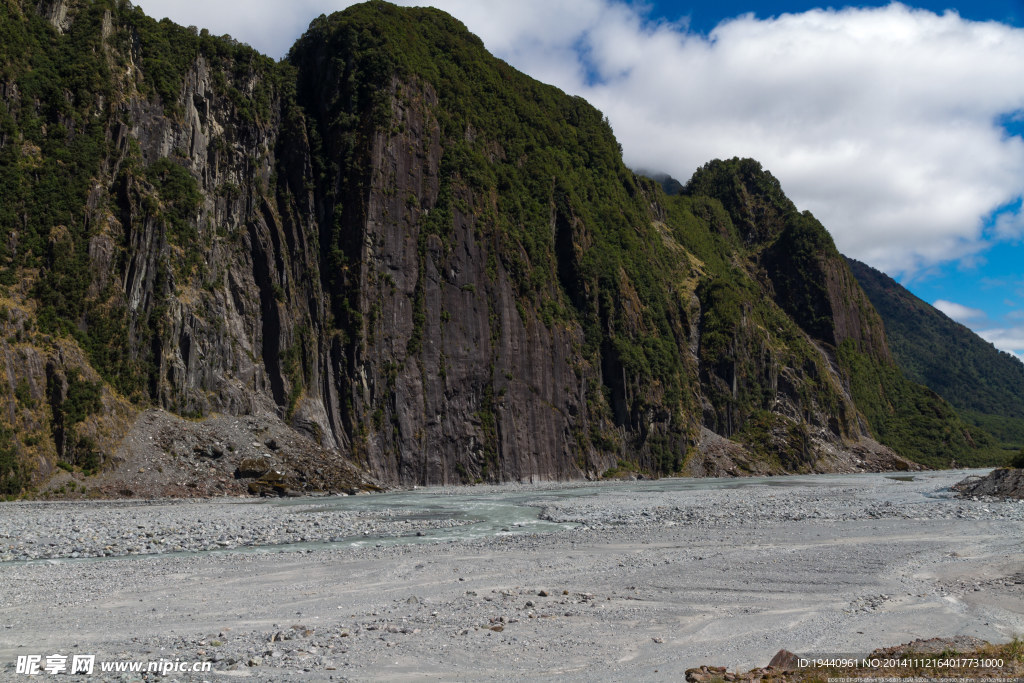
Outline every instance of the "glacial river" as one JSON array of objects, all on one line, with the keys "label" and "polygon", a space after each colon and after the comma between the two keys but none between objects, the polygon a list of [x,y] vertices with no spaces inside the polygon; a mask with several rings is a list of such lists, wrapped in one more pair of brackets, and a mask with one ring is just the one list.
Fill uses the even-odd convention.
[{"label": "glacial river", "polygon": [[[586,525],[607,526],[653,519],[653,506],[667,505],[675,509],[665,519],[666,523],[702,523],[719,514],[759,517],[766,513],[750,501],[775,501],[772,514],[814,516],[819,504],[807,504],[802,512],[781,501],[801,489],[809,494],[808,500],[857,500],[856,506],[895,506],[915,517],[914,508],[931,509],[954,497],[947,486],[970,474],[984,474],[985,470],[955,472],[843,474],[737,478],[669,478],[654,480],[555,483],[547,484],[422,488],[370,495],[195,501],[132,501],[32,504],[5,523],[0,516],[0,552],[8,545],[6,562],[93,562],[122,557],[178,556],[211,553],[265,553],[420,544],[558,532]],[[543,514],[550,507],[556,514]]]},{"label": "glacial river", "polygon": [[[861,486],[870,491],[878,481],[909,482],[949,476],[925,472],[911,474],[893,473],[794,475],[767,477],[721,478],[667,478],[655,480],[612,481],[593,484],[577,483],[519,490],[501,486],[475,486],[462,489],[444,488],[421,488],[371,495],[314,497],[262,500],[251,504],[293,508],[297,514],[316,511],[380,512],[389,511],[394,520],[459,520],[463,525],[422,531],[420,535],[356,536],[337,540],[333,543],[295,544],[289,549],[316,548],[339,544],[355,546],[421,543],[481,538],[512,534],[553,532],[575,527],[576,524],[551,522],[539,518],[544,505],[566,500],[668,492],[692,492],[771,487],[847,488]],[[923,493],[909,489],[903,497],[890,488],[887,495],[891,503],[910,504],[936,498],[951,498],[955,495],[947,489]],[[985,474],[988,470],[964,471],[964,475]]]}]

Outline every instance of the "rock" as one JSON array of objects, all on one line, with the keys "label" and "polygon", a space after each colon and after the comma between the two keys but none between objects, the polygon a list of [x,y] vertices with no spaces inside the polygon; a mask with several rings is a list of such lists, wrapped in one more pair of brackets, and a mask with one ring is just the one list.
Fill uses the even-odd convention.
[{"label": "rock", "polygon": [[977,501],[979,496],[992,496],[1002,498],[1024,499],[1024,469],[1016,468],[1003,468],[994,470],[984,477],[969,476],[952,487],[962,497]]},{"label": "rock", "polygon": [[797,655],[785,649],[780,649],[773,657],[767,666],[778,669],[793,670],[797,669],[798,659]]},{"label": "rock", "polygon": [[251,478],[255,478],[260,477],[270,472],[276,463],[273,459],[263,456],[245,458],[239,462],[234,474],[236,479]]},{"label": "rock", "polygon": [[945,652],[974,652],[990,644],[988,642],[972,636],[959,635],[945,638],[920,639],[904,644],[892,647],[879,649],[872,652],[870,657],[874,658],[899,657],[915,654],[923,654],[936,655]]},{"label": "rock", "polygon": [[259,479],[249,483],[248,490],[250,494],[261,496],[294,496],[301,495],[301,485],[294,478],[276,470],[272,470],[262,475]]}]

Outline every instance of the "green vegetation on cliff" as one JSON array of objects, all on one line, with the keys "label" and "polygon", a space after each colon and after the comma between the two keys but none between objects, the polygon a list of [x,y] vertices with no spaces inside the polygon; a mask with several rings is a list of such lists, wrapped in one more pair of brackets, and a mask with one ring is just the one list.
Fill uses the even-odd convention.
[{"label": "green vegetation on cliff", "polygon": [[839,348],[839,361],[849,374],[852,395],[880,441],[920,463],[937,468],[956,466],[982,466],[995,464],[999,457],[999,450],[990,435],[982,429],[969,427],[948,403],[928,388],[908,380],[895,365],[874,363],[849,342],[844,342]]},{"label": "green vegetation on cliff", "polygon": [[[279,68],[268,58],[228,38],[218,38],[173,24],[170,20],[155,21],[123,1],[101,0],[70,4],[68,27],[62,33],[32,8],[12,2],[0,3],[0,81],[6,86],[0,118],[0,284],[13,285],[33,276],[40,331],[75,337],[101,375],[122,392],[140,399],[154,360],[128,359],[130,317],[121,295],[109,289],[89,290],[96,280],[89,254],[94,239],[105,232],[106,214],[120,214],[118,188],[98,185],[110,166],[122,165],[120,182],[136,191],[148,210],[166,221],[167,240],[188,247],[187,259],[194,263],[203,256],[195,248],[195,209],[201,199],[193,177],[182,165],[182,159],[160,158],[142,172],[137,143],[119,150],[110,131],[128,123],[128,114],[116,104],[138,88],[138,93],[157,97],[170,116],[180,116],[179,96],[185,74],[200,56],[215,69],[215,76],[238,105],[241,118],[270,117],[272,90],[280,84]],[[242,95],[224,75],[259,75],[251,94]],[[143,188],[131,183],[134,175],[147,181]],[[139,73],[138,83],[120,74]],[[132,63],[134,53],[142,57],[139,64]]]}]

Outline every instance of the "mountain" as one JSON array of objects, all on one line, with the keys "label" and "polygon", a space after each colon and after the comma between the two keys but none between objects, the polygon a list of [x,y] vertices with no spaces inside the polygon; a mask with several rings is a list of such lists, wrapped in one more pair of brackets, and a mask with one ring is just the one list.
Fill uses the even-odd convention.
[{"label": "mountain", "polygon": [[[114,494],[175,492],[290,491],[396,485],[594,477],[626,472],[709,474],[907,468],[913,463],[971,462],[984,455],[986,434],[964,423],[938,395],[906,379],[893,361],[880,319],[820,223],[792,205],[773,176],[750,159],[710,162],[675,197],[625,167],[607,119],[587,103],[527,77],[491,56],[462,24],[438,10],[398,8],[376,0],[316,19],[280,64],[230,39],[149,19],[135,7],[113,0],[10,1],[0,6],[0,347],[7,382],[0,386],[0,492],[12,494],[73,474],[72,490]],[[112,471],[121,484],[101,485]]]},{"label": "mountain", "polygon": [[662,189],[666,195],[672,196],[680,194],[683,191],[684,185],[670,175],[660,172],[654,172],[643,169],[635,169],[635,172],[639,175],[648,177],[655,181]]},{"label": "mountain", "polygon": [[[913,460],[933,466],[948,466],[953,459],[962,464],[981,462],[994,456],[992,437],[983,430],[969,427],[936,393],[905,378],[892,358],[882,322],[823,226],[808,212],[800,212],[784,194],[779,183],[754,160],[712,161],[693,175],[684,192],[694,198],[713,197],[730,217],[731,226],[723,221],[718,233],[727,236],[733,245],[733,260],[742,252],[761,270],[755,277],[808,338],[815,351],[825,356],[877,439]],[[758,295],[750,291],[745,298],[755,301]],[[692,249],[699,254],[703,246],[693,243]]]},{"label": "mountain", "polygon": [[893,356],[907,377],[932,389],[958,410],[968,422],[986,429],[1015,452],[1024,444],[1024,364],[1010,354],[1000,351],[970,330],[918,298],[886,275],[860,262],[849,259],[851,268],[861,286],[884,321]]}]

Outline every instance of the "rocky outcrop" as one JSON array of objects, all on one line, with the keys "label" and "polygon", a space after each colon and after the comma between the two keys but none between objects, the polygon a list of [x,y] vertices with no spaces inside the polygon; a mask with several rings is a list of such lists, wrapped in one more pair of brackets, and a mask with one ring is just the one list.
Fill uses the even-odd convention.
[{"label": "rocky outcrop", "polygon": [[[426,233],[430,211],[439,211],[442,147],[435,109],[438,100],[431,86],[393,81],[390,87],[391,131],[375,131],[370,139],[365,195],[343,197],[344,206],[366,202],[351,216],[345,215],[346,258],[345,299],[348,337],[340,350],[346,361],[334,367],[336,385],[326,389],[342,394],[347,406],[338,425],[340,436],[381,480],[428,484],[489,480],[569,479],[607,468],[607,457],[592,464],[583,458],[574,433],[588,431],[583,379],[573,370],[583,341],[580,329],[545,325],[534,310],[522,309],[504,265],[495,255],[496,244],[481,239],[480,213],[495,207],[479,206],[482,199],[463,187],[453,188],[456,198],[446,234]],[[327,146],[341,146],[334,139],[347,131],[328,128],[321,134]],[[327,201],[319,220],[326,223],[335,208]],[[340,79],[340,74],[317,74],[317,81]],[[313,54],[307,60],[327,59]]]},{"label": "rocky outcrop", "polygon": [[984,477],[968,477],[951,488],[956,491],[963,497],[982,496],[991,496],[1001,498],[1009,498],[1024,499],[1024,469],[1018,468],[1001,468],[994,470]]}]

